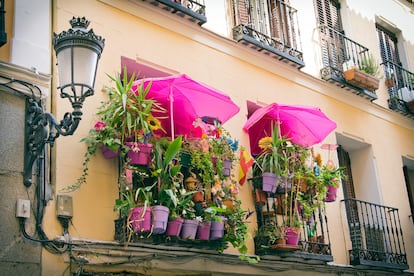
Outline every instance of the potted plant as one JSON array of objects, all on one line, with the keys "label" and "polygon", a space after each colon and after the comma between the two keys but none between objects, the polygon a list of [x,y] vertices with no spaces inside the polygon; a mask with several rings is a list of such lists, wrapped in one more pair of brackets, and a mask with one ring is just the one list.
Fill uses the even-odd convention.
[{"label": "potted plant", "polygon": [[395,83],[395,78],[394,71],[393,69],[388,67],[385,72],[385,83],[386,87],[390,88],[394,87]]},{"label": "potted plant", "polygon": [[370,92],[377,90],[379,87],[379,66],[377,62],[374,57],[370,54],[371,55],[366,55],[361,58],[358,65],[354,64],[350,61],[345,62],[343,66],[345,71],[343,72],[345,80],[355,86],[365,90],[372,91]]},{"label": "potted plant", "polygon": [[275,194],[278,182],[278,177],[286,176],[287,163],[286,148],[288,140],[279,136],[279,131],[277,127],[272,133],[272,137],[265,137],[259,140],[259,147],[263,150],[255,158],[257,166],[262,172],[262,190],[266,192],[271,192]]},{"label": "potted plant", "polygon": [[262,225],[256,230],[255,237],[255,242],[256,248],[259,252],[262,249],[272,248],[275,249],[283,247],[286,245],[286,238],[285,231],[284,227],[276,224],[275,221],[270,221],[270,222]]},{"label": "potted plant", "polygon": [[342,179],[345,179],[344,169],[346,168],[342,167],[336,167],[333,163],[332,161],[329,162],[321,168],[320,171],[320,175],[319,175],[321,183],[327,187],[326,198],[323,200],[326,202],[332,202],[336,200],[336,193],[337,189],[339,186]]},{"label": "potted plant", "polygon": [[[163,130],[160,123],[159,119],[152,114],[161,114],[167,112],[156,100],[147,98],[151,83],[144,87],[144,83],[135,84],[135,73],[128,79],[126,68],[124,68],[122,79],[119,73],[114,76],[107,76],[115,83],[114,87],[106,87],[109,99],[103,106],[98,113],[107,125],[119,131],[121,144],[125,144],[127,146],[126,150],[121,151],[122,157],[127,153],[130,162],[139,162],[138,164],[142,164],[141,162],[148,162],[149,157],[142,157],[147,156],[151,151],[152,146],[148,144],[148,140],[155,130]],[[144,158],[143,161],[139,158]]]}]

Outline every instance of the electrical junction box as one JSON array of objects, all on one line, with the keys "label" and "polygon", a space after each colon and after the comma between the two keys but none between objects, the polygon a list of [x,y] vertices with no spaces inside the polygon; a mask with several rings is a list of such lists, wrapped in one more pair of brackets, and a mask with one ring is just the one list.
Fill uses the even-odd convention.
[{"label": "electrical junction box", "polygon": [[16,217],[21,218],[29,218],[30,216],[30,200],[18,199],[16,205]]},{"label": "electrical junction box", "polygon": [[56,211],[57,217],[66,218],[72,218],[73,216],[72,197],[68,195],[58,195],[57,198],[56,207]]}]

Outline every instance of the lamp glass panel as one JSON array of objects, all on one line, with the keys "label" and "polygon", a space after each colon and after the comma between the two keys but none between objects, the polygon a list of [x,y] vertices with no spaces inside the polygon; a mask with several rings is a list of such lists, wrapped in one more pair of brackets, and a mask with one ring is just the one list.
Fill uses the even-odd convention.
[{"label": "lamp glass panel", "polygon": [[83,84],[87,85],[91,88],[93,88],[94,84],[95,77],[97,64],[98,56],[96,52],[90,49],[82,47],[77,47],[73,49],[74,57],[74,84]]},{"label": "lamp glass panel", "polygon": [[[66,85],[71,83],[71,48],[64,48],[66,49],[62,49],[58,54],[57,52],[57,60],[59,76],[59,86],[62,87]],[[66,89],[67,92],[70,92],[70,89]]]}]

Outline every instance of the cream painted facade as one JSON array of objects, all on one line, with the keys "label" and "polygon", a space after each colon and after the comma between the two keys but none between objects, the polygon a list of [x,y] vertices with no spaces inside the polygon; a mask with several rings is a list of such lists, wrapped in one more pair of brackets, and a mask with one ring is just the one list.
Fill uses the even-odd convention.
[{"label": "cream painted facade", "polygon": [[[414,117],[405,116],[389,109],[387,102],[389,96],[382,77],[377,93],[378,99],[370,101],[320,78],[322,61],[314,10],[313,1],[291,0],[290,4],[298,10],[299,29],[305,66],[301,70],[237,43],[232,37],[232,26],[229,18],[231,7],[229,0],[205,0],[207,22],[200,26],[151,4],[152,1],[126,0],[56,0],[43,2],[45,8],[50,7],[50,12],[38,11],[46,21],[42,26],[44,33],[51,31],[58,33],[69,28],[68,21],[73,16],[84,16],[91,21],[90,28],[106,39],[96,79],[94,96],[85,101],[81,124],[73,136],[59,138],[52,153],[51,168],[51,181],[55,198],[61,189],[75,182],[82,169],[83,154],[87,147],[78,141],[86,135],[96,120],[95,113],[105,95],[103,88],[109,81],[106,75],[121,71],[121,57],[125,57],[168,73],[184,73],[229,95],[240,108],[240,112],[224,125],[244,147],[249,147],[248,135],[242,131],[247,112],[246,100],[261,104],[276,103],[317,106],[337,124],[337,129],[325,139],[324,143],[339,144],[346,148],[352,161],[352,175],[357,199],[398,208],[409,268],[406,272],[414,272],[414,221],[410,218],[411,212],[402,166],[406,165],[409,169],[410,180],[414,184]],[[99,153],[91,159],[87,184],[71,194],[73,201],[73,220],[68,230],[73,240],[114,241],[114,221],[119,215],[112,210],[118,194],[118,169],[116,160],[105,160]],[[341,0],[341,11],[343,26],[347,36],[370,49],[376,59],[380,57],[375,24],[379,22],[392,27],[397,33],[403,67],[414,73],[414,33],[411,26],[414,21],[414,6],[406,1],[390,0]],[[342,273],[352,275],[371,272],[350,265],[349,254],[351,243],[344,206],[342,189],[339,189],[338,200],[326,206],[332,250],[333,261],[325,265],[297,264],[282,268],[289,260],[277,260],[277,269],[272,270],[272,261],[262,261],[267,268],[243,263],[223,264],[222,268],[208,261],[194,262],[194,267],[176,261],[180,276],[186,273],[216,275],[227,273],[255,275],[271,275],[278,272],[284,275],[300,273],[306,275]],[[42,248],[41,275],[69,275],[69,254],[55,255]],[[62,235],[62,228],[56,217],[55,200],[50,200],[46,208],[43,225],[50,239]],[[157,262],[147,266],[142,264],[90,266],[96,271],[121,271],[128,269],[143,273],[165,275],[153,267]],[[35,64],[36,47],[25,52],[29,57],[22,59],[19,53],[20,45],[12,41],[9,61],[30,69],[30,59]],[[51,95],[51,109],[58,119],[70,108],[67,100]],[[245,209],[254,210],[251,184],[245,183],[240,194]],[[55,64],[54,54],[47,46],[42,49],[37,57],[43,60],[52,56],[51,64]],[[320,149],[320,145],[315,145],[315,150],[321,153],[324,161],[330,158],[337,161],[336,153]],[[92,265],[116,260],[90,255],[86,256]],[[52,92],[57,90],[57,66],[51,66]],[[46,46],[50,44],[50,36],[37,37]],[[256,225],[254,217],[248,226],[253,236]],[[249,254],[254,255],[254,244],[252,239],[249,243]],[[41,73],[49,74],[47,62],[42,68]],[[229,249],[224,253],[237,254],[237,250]],[[14,7],[18,3],[29,4],[24,1],[15,0]],[[108,247],[105,252],[115,250]]]}]

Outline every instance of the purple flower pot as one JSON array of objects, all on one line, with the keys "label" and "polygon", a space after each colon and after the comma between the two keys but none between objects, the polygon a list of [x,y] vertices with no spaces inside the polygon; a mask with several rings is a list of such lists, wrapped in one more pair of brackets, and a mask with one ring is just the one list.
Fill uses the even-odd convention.
[{"label": "purple flower pot", "polygon": [[227,159],[223,161],[223,176],[230,176],[232,167],[232,160],[228,159]]},{"label": "purple flower pot", "polygon": [[151,161],[151,158],[152,144],[147,144],[131,142],[127,142],[125,143],[129,148],[130,146],[130,150],[127,152],[127,156],[129,160],[129,164],[134,165],[140,165],[149,166]]},{"label": "purple flower pot", "polygon": [[326,202],[334,202],[336,200],[337,194],[337,187],[329,186],[328,187],[327,194],[325,199],[323,200]]},{"label": "purple flower pot", "polygon": [[168,221],[166,233],[168,234],[166,235],[178,237],[180,234],[184,220],[181,218],[175,218],[175,219]]},{"label": "purple flower pot", "polygon": [[209,240],[210,235],[211,223],[212,222],[209,221],[205,222],[200,222],[198,226],[196,238],[200,240]]},{"label": "purple flower pot", "polygon": [[265,192],[269,192],[274,193],[276,192],[277,184],[277,177],[274,173],[266,172],[262,174],[262,182],[263,188],[261,189]]},{"label": "purple flower pot", "polygon": [[222,238],[224,235],[224,222],[225,218],[224,217],[220,217],[222,218],[218,221],[212,221],[211,223],[210,236],[210,240],[216,240]]},{"label": "purple flower pot", "polygon": [[129,216],[129,222],[132,226],[135,233],[148,232],[151,230],[151,210],[150,206],[147,206],[145,210],[145,207],[136,207],[132,209],[131,208],[131,212]]},{"label": "purple flower pot", "polygon": [[102,146],[101,144],[100,149],[102,152],[105,159],[111,159],[116,157],[119,156],[120,152],[119,148],[117,151],[113,151],[103,145]]},{"label": "purple flower pot", "polygon": [[162,206],[163,205],[158,205],[153,207],[152,208],[152,215],[153,233],[156,234],[161,234],[165,232],[167,227],[168,221],[169,211],[168,207]]},{"label": "purple flower pot", "polygon": [[182,227],[180,236],[184,239],[194,240],[196,236],[198,224],[198,221],[196,220],[184,220]]}]

